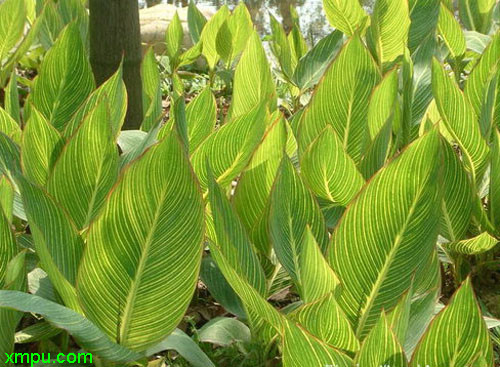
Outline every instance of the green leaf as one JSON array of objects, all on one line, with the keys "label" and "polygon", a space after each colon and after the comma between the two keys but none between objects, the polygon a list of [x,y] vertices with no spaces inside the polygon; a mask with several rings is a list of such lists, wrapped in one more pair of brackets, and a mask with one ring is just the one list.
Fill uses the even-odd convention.
[{"label": "green leaf", "polygon": [[[15,350],[15,332],[18,324],[21,320],[23,314],[19,312],[10,309],[0,308],[0,322],[2,326],[2,332],[0,335],[0,349],[3,353],[0,357],[0,363],[7,363],[7,366],[12,366],[6,357]],[[26,252],[23,251],[9,261],[5,270],[5,279],[2,279],[3,274],[0,273],[0,292],[19,290],[25,288],[26,279],[25,262],[25,258]],[[0,212],[0,222],[3,220],[3,214]],[[0,268],[2,265],[3,259],[0,259]],[[2,229],[0,229],[0,237],[2,237]],[[0,228],[4,224],[0,223]],[[1,290],[3,287],[4,291]]]},{"label": "green leaf", "polygon": [[266,122],[264,105],[262,104],[255,107],[247,113],[233,119],[211,134],[192,154],[192,164],[203,189],[208,186],[208,176],[206,164],[207,159],[220,186],[227,186],[247,165],[263,136]]},{"label": "green leaf", "polygon": [[116,72],[88,97],[78,110],[73,116],[71,120],[68,124],[63,134],[66,139],[69,139],[76,131],[85,118],[96,106],[101,100],[106,100],[108,104],[108,114],[109,122],[112,128],[113,136],[117,137],[121,130],[122,125],[124,121],[127,109],[127,93],[124,81],[122,80],[123,70],[123,64],[120,65]]},{"label": "green leaf", "polygon": [[56,129],[62,131],[70,119],[94,88],[94,82],[89,62],[78,30],[75,24],[70,24],[61,34],[52,48],[47,52],[34,85],[31,100],[36,108],[45,116]]},{"label": "green leaf", "polygon": [[410,16],[411,21],[408,42],[408,47],[412,54],[417,51],[420,47],[426,43],[429,38],[434,38],[435,33],[439,18],[441,0],[409,0]]},{"label": "green leaf", "polygon": [[219,304],[227,311],[241,319],[246,319],[247,317],[241,301],[224,277],[217,265],[211,257],[212,256],[205,256],[202,261],[200,273],[201,279],[208,289],[210,293]]},{"label": "green leaf", "polygon": [[151,130],[160,120],[162,112],[162,95],[159,69],[155,57],[153,49],[150,47],[144,56],[141,68],[142,83],[143,91],[143,106],[144,116],[141,128],[142,130],[147,131]]},{"label": "green leaf", "polygon": [[491,156],[490,187],[489,185],[489,208],[491,221],[495,226],[496,228],[500,228],[500,132],[495,128],[492,135]]},{"label": "green leaf", "polygon": [[10,223],[3,210],[3,207],[0,207],[0,288],[5,284],[5,277],[9,262],[13,259],[18,250],[17,247],[17,243],[10,225]]},{"label": "green leaf", "polygon": [[[0,208],[9,223],[12,223],[13,216],[14,196],[15,190],[14,192],[14,187],[10,181],[9,181],[5,175],[0,175]],[[1,275],[0,278],[1,280]]]},{"label": "green leaf", "polygon": [[26,15],[25,2],[18,0],[4,0],[0,6],[0,67],[4,67],[4,61],[8,56],[10,52],[18,42],[21,37],[22,37],[26,20]]},{"label": "green leaf", "polygon": [[189,148],[191,153],[195,151],[202,143],[214,130],[217,119],[217,108],[216,101],[210,87],[206,87],[203,91],[194,98],[186,107],[186,117],[189,142]]},{"label": "green leaf", "polygon": [[23,170],[24,176],[40,186],[44,187],[55,163],[60,153],[64,143],[62,138],[58,131],[54,128],[36,108],[32,107],[30,117],[24,129],[23,134],[21,154]]},{"label": "green leaf", "polygon": [[244,324],[236,319],[225,317],[216,317],[205,324],[202,328],[198,330],[198,336],[201,342],[212,343],[221,346],[228,346],[234,343],[249,343],[251,340],[251,334],[249,328]]},{"label": "green leaf", "polygon": [[366,338],[359,352],[356,357],[356,363],[360,366],[381,366],[402,367],[406,367],[407,363],[405,355],[401,346],[391,329],[385,314],[383,312],[377,323]]},{"label": "green leaf", "polygon": [[319,82],[325,71],[338,52],[342,44],[343,34],[339,31],[334,31],[322,39],[308,52],[301,58],[299,59],[296,67],[293,73],[292,80],[300,89],[305,90],[314,86]]},{"label": "green leaf", "polygon": [[0,131],[10,138],[14,142],[19,145],[21,138],[21,129],[17,121],[13,119],[7,111],[0,107]]},{"label": "green leaf", "polygon": [[357,336],[362,339],[376,323],[382,310],[390,310],[395,307],[401,297],[410,287],[414,272],[422,268],[432,252],[437,236],[439,214],[439,182],[435,178],[438,173],[439,139],[437,132],[433,131],[415,142],[399,156],[374,176],[346,210],[332,237],[329,260],[344,289],[339,301],[354,327]]},{"label": "green leaf", "polygon": [[10,78],[9,82],[5,90],[5,109],[14,120],[19,124],[21,123],[19,96],[17,80],[17,76],[15,71],[13,71]]},{"label": "green leaf", "polygon": [[61,333],[61,330],[53,326],[49,322],[41,321],[27,327],[15,333],[15,342],[18,344],[27,344],[40,341],[49,339]]},{"label": "green leaf", "polygon": [[268,103],[270,109],[272,113],[276,108],[276,92],[271,72],[264,49],[260,40],[259,36],[254,29],[249,38],[244,51],[236,68],[234,79],[234,86],[231,106],[228,115],[235,118],[248,112],[257,105],[264,101]]},{"label": "green leaf", "polygon": [[491,26],[493,11],[496,1],[494,0],[459,0],[458,3],[459,14],[462,21],[469,30],[476,31],[487,34]]},{"label": "green leaf", "polygon": [[[477,119],[479,121],[483,113],[489,89],[492,83],[495,84],[495,76],[500,68],[500,34],[496,34],[488,45],[484,52],[467,79],[464,93],[466,98],[473,108]],[[489,126],[482,126],[483,136],[488,137],[492,124],[490,120]]]},{"label": "green leaf", "polygon": [[346,0],[323,0],[323,7],[328,20],[333,28],[338,29],[347,35],[352,36],[358,30],[363,30],[368,20],[367,15],[358,1]]},{"label": "green leaf", "polygon": [[446,127],[456,142],[461,148],[466,157],[465,162],[473,177],[476,180],[480,178],[486,167],[489,150],[487,145],[481,134],[480,128],[475,119],[474,111],[456,84],[447,74],[440,63],[434,58],[432,70],[432,84],[437,106],[444,123]]},{"label": "green leaf", "polygon": [[87,316],[103,330],[108,336],[133,350],[143,350],[157,343],[176,328],[190,302],[197,280],[201,259],[203,230],[203,205],[201,195],[178,137],[172,132],[163,140],[152,147],[124,171],[105,203],[101,214],[91,226],[87,235],[87,244],[78,275],[78,295]]},{"label": "green leaf", "polygon": [[171,65],[173,65],[174,70],[176,65],[181,51],[183,39],[183,30],[180,19],[176,10],[174,15],[167,28],[166,35],[166,53],[170,60]]},{"label": "green leaf", "polygon": [[347,367],[352,365],[352,360],[342,353],[326,344],[323,344],[301,328],[287,321],[284,327],[284,331],[282,341],[283,367],[323,366],[330,366]]},{"label": "green leaf", "polygon": [[370,27],[367,36],[368,45],[372,49],[372,53],[377,59],[381,66],[393,63],[397,58],[403,54],[407,45],[410,25],[409,6],[407,1],[395,0],[378,0],[375,4]]},{"label": "green leaf", "polygon": [[215,366],[197,344],[197,343],[182,331],[176,328],[168,337],[157,345],[147,350],[146,355],[151,355],[159,353],[166,350],[174,350],[185,359],[194,367],[215,367]]},{"label": "green leaf", "polygon": [[298,273],[301,281],[300,286],[302,300],[307,303],[315,301],[335,291],[339,284],[339,280],[325,259],[321,249],[318,245],[308,225],[303,241],[302,252],[298,255],[299,259]]},{"label": "green leaf", "polygon": [[249,12],[244,2],[240,2],[233,11],[233,12],[225,21],[221,26],[217,34],[216,41],[216,49],[218,53],[229,67],[235,59],[245,48],[247,42],[253,30],[253,23]]},{"label": "green leaf", "polygon": [[324,129],[327,125],[331,125],[342,143],[343,147],[357,164],[361,158],[362,150],[366,143],[367,113],[369,100],[372,90],[379,81],[380,77],[373,59],[358,36],[354,36],[344,47],[330,67],[325,73],[322,80],[316,89],[311,101],[302,115],[298,132],[299,152],[303,152]]},{"label": "green leaf", "polygon": [[298,286],[302,289],[301,268],[300,259],[304,250],[304,240],[309,226],[322,252],[326,251],[328,243],[328,235],[325,222],[319,207],[313,196],[302,181],[288,157],[284,157],[271,194],[269,221],[269,233],[277,256],[283,266]]},{"label": "green leaf", "polygon": [[256,247],[260,253],[267,255],[271,254],[271,246],[268,231],[268,206],[270,193],[282,159],[287,137],[284,118],[280,115],[268,128],[262,141],[255,151],[250,162],[243,172],[238,181],[232,200],[234,207],[247,231],[252,242]]},{"label": "green leaf", "polygon": [[419,365],[452,366],[467,366],[476,359],[478,354],[482,353],[489,365],[493,365],[493,353],[486,326],[475,298],[470,279],[467,279],[457,291],[448,304],[434,319],[414,352],[410,365],[415,367]]},{"label": "green leaf", "polygon": [[457,253],[467,255],[475,255],[483,253],[491,250],[497,245],[499,241],[495,238],[490,235],[486,232],[485,232],[477,236],[469,239],[453,242],[448,243],[443,246],[448,250]]},{"label": "green leaf", "polygon": [[200,39],[203,44],[203,54],[207,60],[208,65],[211,70],[213,70],[219,60],[219,56],[217,52],[216,43],[217,35],[222,25],[230,15],[229,8],[224,4],[217,12],[204,26],[200,36]]},{"label": "green leaf", "polygon": [[81,313],[80,305],[76,298],[75,284],[78,268],[83,251],[84,244],[74,224],[69,218],[64,211],[44,189],[29,182],[24,177],[18,176],[15,181],[19,187],[33,238],[36,252],[42,267],[47,273],[52,283],[64,302],[66,306]]},{"label": "green leaf", "polygon": [[106,197],[118,177],[118,152],[116,148],[116,143],[112,135],[112,128],[109,123],[108,102],[104,97],[89,114],[85,117],[80,126],[73,136],[63,148],[59,157],[47,182],[47,189],[68,213],[79,230],[87,227],[103,205]]},{"label": "green leaf", "polygon": [[249,240],[244,228],[230,203],[213,177],[209,177],[209,185],[208,198],[213,217],[214,227],[214,232],[210,239],[218,244],[223,255],[227,260],[231,267],[238,270],[238,274],[245,279],[245,281],[262,295],[266,294],[267,288],[265,275],[254,248],[252,244]]},{"label": "green leaf", "polygon": [[471,183],[463,164],[457,156],[452,146],[447,142],[443,140],[442,144],[443,160],[443,187],[447,188],[443,191],[442,206],[441,229],[440,234],[451,241],[455,241],[462,238],[465,234],[469,226],[472,213],[473,203],[473,192]]},{"label": "green leaf", "polygon": [[187,16],[188,26],[191,38],[194,44],[196,44],[200,41],[200,37],[203,29],[207,21],[205,17],[201,11],[196,7],[195,3],[191,0],[188,7],[188,14]]},{"label": "green leaf", "polygon": [[452,11],[445,5],[441,2],[439,19],[438,26],[438,30],[443,40],[451,54],[453,58],[461,57],[466,51],[466,41],[460,25],[456,19]]},{"label": "green leaf", "polygon": [[270,13],[269,15],[271,23],[270,23],[272,32],[271,36],[272,38],[271,47],[274,54],[278,60],[281,70],[287,79],[291,79],[294,71],[292,67],[292,59],[291,50],[290,46],[289,41],[281,23]]},{"label": "green leaf", "polygon": [[99,328],[83,316],[70,309],[40,297],[21,292],[0,290],[0,307],[4,307],[24,312],[35,313],[41,315],[53,325],[66,331],[72,335],[75,339],[85,350],[105,359],[112,361],[123,362],[128,362],[140,359],[142,355],[138,354],[112,342]]},{"label": "green leaf", "polygon": [[331,292],[323,297],[314,301],[315,302],[305,304],[296,311],[291,314],[290,317],[304,327],[310,333],[326,343],[338,349],[355,352],[359,350],[359,343],[351,327],[347,318],[338,304]]},{"label": "green leaf", "polygon": [[335,133],[331,125],[327,125],[323,132],[311,144],[301,156],[301,172],[304,180],[315,194],[323,199],[346,206],[361,189],[365,183],[361,173],[357,169],[355,163],[345,151],[340,140]]}]

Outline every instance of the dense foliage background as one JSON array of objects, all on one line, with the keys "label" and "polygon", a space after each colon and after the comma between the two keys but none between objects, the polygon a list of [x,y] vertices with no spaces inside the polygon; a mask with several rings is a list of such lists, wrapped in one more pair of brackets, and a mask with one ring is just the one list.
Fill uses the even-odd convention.
[{"label": "dense foliage background", "polygon": [[141,70],[141,129],[123,130],[132,84],[123,81],[131,66],[127,54],[106,81],[96,83],[90,60],[92,47],[87,9],[83,0],[4,0],[0,6],[0,228],[0,363],[9,363],[10,353],[92,353],[94,366],[301,366],[482,367],[500,365],[500,175],[500,8],[495,0],[377,0],[370,15],[357,0],[323,0],[324,13],[335,31],[313,45],[306,43],[294,7],[286,29],[270,13],[271,34],[258,35],[245,4],[222,8],[208,20],[191,2],[185,23],[176,14],[169,23],[162,45],[144,48]]}]

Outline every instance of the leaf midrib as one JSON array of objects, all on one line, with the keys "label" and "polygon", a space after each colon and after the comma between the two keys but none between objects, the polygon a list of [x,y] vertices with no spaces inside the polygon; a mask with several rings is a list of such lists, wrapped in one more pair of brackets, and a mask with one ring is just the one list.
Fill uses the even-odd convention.
[{"label": "leaf midrib", "polygon": [[379,274],[365,305],[361,311],[362,315],[358,324],[355,336],[360,337],[375,300],[386,277],[402,242],[403,236],[410,223],[416,208],[416,207],[422,196],[427,182],[424,182],[420,187],[411,204],[407,218],[402,228],[396,236],[394,242],[393,246],[387,257],[381,272]]}]

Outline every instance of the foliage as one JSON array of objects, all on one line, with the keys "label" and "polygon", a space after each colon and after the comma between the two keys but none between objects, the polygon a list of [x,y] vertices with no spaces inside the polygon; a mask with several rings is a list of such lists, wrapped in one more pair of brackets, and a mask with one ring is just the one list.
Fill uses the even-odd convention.
[{"label": "foliage", "polygon": [[[23,349],[68,353],[80,348],[94,354],[94,366],[133,365],[251,366],[280,365],[286,367],[319,366],[492,366],[499,361],[500,322],[493,317],[487,280],[499,276],[500,196],[500,55],[499,6],[493,1],[457,1],[423,0],[377,0],[370,16],[356,0],[324,0],[324,12],[335,31],[311,47],[304,41],[294,9],[294,24],[288,33],[273,16],[266,49],[243,2],[232,10],[225,5],[208,21],[192,2],[188,10],[188,28],[194,46],[184,49],[184,29],[177,14],[166,30],[164,55],[146,49],[142,66],[144,115],[141,131],[121,131],[128,102],[121,67],[108,81],[96,89],[87,53],[87,15],[82,1],[5,0],[0,6],[0,85],[3,89],[0,130],[0,363],[6,362],[5,355]],[[203,301],[219,310],[198,323],[188,317],[190,329],[182,321]],[[200,298],[204,286],[209,292]]]}]

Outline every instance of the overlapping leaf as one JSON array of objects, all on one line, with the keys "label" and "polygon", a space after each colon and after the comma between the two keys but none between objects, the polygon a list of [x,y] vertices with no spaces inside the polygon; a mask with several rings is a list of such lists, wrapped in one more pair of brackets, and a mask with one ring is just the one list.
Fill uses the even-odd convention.
[{"label": "overlapping leaf", "polygon": [[158,342],[175,329],[188,305],[197,280],[201,257],[203,230],[203,207],[201,195],[182,146],[175,133],[171,132],[159,143],[152,147],[126,169],[105,204],[102,213],[90,228],[87,237],[87,244],[78,275],[78,294],[87,316],[103,330],[109,337],[134,350],[143,350]]},{"label": "overlapping leaf", "polygon": [[389,310],[395,306],[403,293],[409,289],[414,272],[422,268],[432,252],[437,235],[439,214],[439,183],[435,178],[438,172],[439,140],[437,133],[433,131],[411,145],[407,150],[374,176],[362,192],[348,208],[333,235],[329,258],[334,270],[339,277],[344,289],[339,301],[355,329],[358,337],[363,338],[375,324],[382,309]]},{"label": "overlapping leaf", "polygon": [[209,87],[207,87],[186,106],[186,118],[190,152],[195,151],[204,140],[212,133],[216,123],[217,115],[217,108],[214,96]]},{"label": "overlapping leaf", "polygon": [[363,147],[366,143],[367,113],[370,94],[380,78],[377,68],[371,56],[358,36],[354,36],[348,42],[327,71],[317,88],[310,103],[302,115],[299,128],[299,151],[303,152],[309,145],[324,129],[327,125],[331,125],[342,143],[343,147],[356,163],[360,160]]},{"label": "overlapping leaf", "polygon": [[89,62],[76,24],[69,24],[61,34],[56,42],[45,57],[31,95],[31,100],[34,105],[55,128],[62,131],[72,116],[94,88],[94,82]]},{"label": "overlapping leaf", "polygon": [[324,10],[331,25],[349,36],[353,35],[357,29],[362,30],[368,21],[367,15],[361,6],[359,2],[348,0],[323,0],[323,4]]}]

